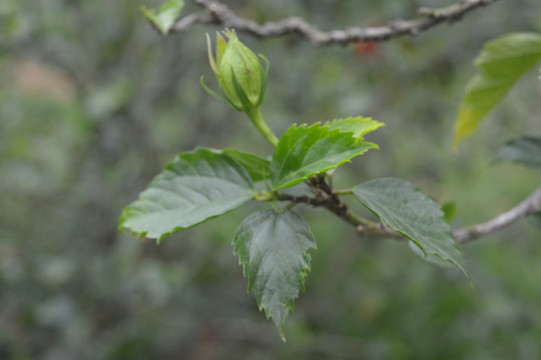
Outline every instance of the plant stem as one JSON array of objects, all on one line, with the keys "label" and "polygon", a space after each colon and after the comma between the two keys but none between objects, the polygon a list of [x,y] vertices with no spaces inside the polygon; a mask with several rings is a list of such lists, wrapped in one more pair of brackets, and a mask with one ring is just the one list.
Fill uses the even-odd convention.
[{"label": "plant stem", "polygon": [[344,215],[344,219],[351,224],[355,225],[359,225],[373,227],[377,224],[376,223],[369,220],[365,219],[350,211],[349,211]]},{"label": "plant stem", "polygon": [[353,189],[349,189],[335,190],[333,189],[332,193],[335,195],[349,195],[353,193]]},{"label": "plant stem", "polygon": [[247,115],[258,130],[269,143],[275,147],[278,143],[278,139],[271,130],[265,122],[258,107],[253,108],[245,111]]}]

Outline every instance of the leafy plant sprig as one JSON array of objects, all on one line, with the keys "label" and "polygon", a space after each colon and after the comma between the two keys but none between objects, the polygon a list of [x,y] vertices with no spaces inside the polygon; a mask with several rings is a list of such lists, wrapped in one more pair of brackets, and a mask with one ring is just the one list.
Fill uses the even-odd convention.
[{"label": "leafy plant sprig", "polygon": [[[198,148],[191,152],[178,154],[151,182],[138,199],[123,210],[120,220],[120,227],[129,229],[133,233],[160,241],[168,235],[225,214],[251,200],[273,204],[273,208],[253,213],[242,222],[233,236],[232,245],[248,280],[248,290],[254,293],[260,309],[273,320],[285,342],[285,321],[304,285],[305,278],[310,268],[309,250],[316,247],[315,238],[305,220],[292,208],[300,203],[316,207],[323,207],[357,228],[361,235],[385,229],[390,236],[408,238],[422,257],[430,261],[438,258],[440,264],[451,264],[457,267],[467,276],[463,256],[453,238],[440,206],[405,180],[385,178],[372,180],[345,190],[335,190],[332,185],[330,171],[379,146],[364,140],[364,135],[383,126],[382,122],[359,116],[312,124],[291,125],[281,137],[277,137],[263,119],[260,108],[264,99],[269,64],[263,56],[258,57],[240,41],[233,30],[225,30],[224,37],[217,34],[216,57],[212,53],[210,39],[207,35],[210,65],[218,82],[220,94],[215,93],[201,81],[206,90],[236,110],[245,113],[265,139],[275,147],[271,161],[236,149],[221,149]],[[376,223],[354,214],[342,197],[350,194],[381,219]],[[285,190],[301,183],[310,189],[312,195],[298,196],[288,194]],[[267,190],[257,191],[254,183],[266,181]]]}]

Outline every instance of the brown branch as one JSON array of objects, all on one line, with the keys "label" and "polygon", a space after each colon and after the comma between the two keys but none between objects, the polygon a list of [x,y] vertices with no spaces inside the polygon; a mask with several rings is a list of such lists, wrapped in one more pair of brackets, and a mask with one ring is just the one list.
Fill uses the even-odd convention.
[{"label": "brown branch", "polygon": [[310,197],[305,195],[301,196],[297,196],[286,194],[280,193],[275,194],[273,199],[281,201],[288,201],[294,204],[303,203],[314,207],[318,207],[325,206],[328,202],[327,200],[322,198],[316,197]]},{"label": "brown branch", "polygon": [[[323,207],[332,212],[354,227],[360,236],[387,237],[403,240],[406,239],[403,235],[393,230],[381,223],[375,223],[361,218],[351,212],[347,204],[340,199],[334,192],[332,188],[325,180],[324,176],[318,175],[309,179],[309,184],[316,197],[302,196],[295,196],[284,194],[275,194],[275,199],[282,201],[289,201],[293,203],[303,203],[315,207]],[[541,211],[541,187],[512,209],[499,215],[487,222],[471,226],[465,229],[458,229],[453,231],[452,234],[457,243],[466,243],[482,237],[512,224],[519,220]]]},{"label": "brown branch", "polygon": [[466,243],[484,236],[510,225],[519,220],[541,211],[541,187],[512,209],[497,216],[491,220],[480,224],[469,227],[465,229],[455,230],[453,233],[454,238],[459,243]]},{"label": "brown branch", "polygon": [[349,206],[335,194],[333,188],[325,181],[325,175],[315,175],[308,180],[307,183],[310,187],[311,191],[316,195],[312,197],[304,195],[302,196],[295,196],[287,194],[277,193],[273,194],[274,199],[281,201],[288,201],[295,204],[302,203],[315,207],[323,207],[353,226],[358,227],[363,226],[369,228],[377,227],[379,225],[359,217],[350,211]]},{"label": "brown branch", "polygon": [[305,39],[315,45],[324,45],[337,44],[346,45],[353,42],[364,41],[376,41],[380,42],[407,35],[414,36],[439,24],[446,22],[452,24],[474,9],[490,5],[499,0],[463,0],[455,4],[440,9],[419,8],[418,17],[410,20],[395,20],[384,26],[372,27],[354,27],[343,30],[334,30],[326,32],[298,17],[291,17],[275,22],[267,22],[263,24],[259,24],[253,20],[245,19],[239,16],[226,5],[219,1],[199,0],[192,0],[206,10],[208,14],[193,14],[180,18],[172,28],[170,32],[179,32],[188,30],[194,23],[219,25],[228,28],[233,28],[238,31],[245,32],[260,38],[276,37],[293,34]]},{"label": "brown branch", "polygon": [[309,182],[311,189],[316,195],[317,197],[321,197],[327,201],[325,205],[326,208],[351,225],[355,227],[362,226],[375,226],[375,224],[358,216],[351,212],[348,205],[337,195],[335,193],[331,185],[327,182],[325,178],[328,174],[325,175],[319,174],[318,175],[311,177],[308,182]]}]

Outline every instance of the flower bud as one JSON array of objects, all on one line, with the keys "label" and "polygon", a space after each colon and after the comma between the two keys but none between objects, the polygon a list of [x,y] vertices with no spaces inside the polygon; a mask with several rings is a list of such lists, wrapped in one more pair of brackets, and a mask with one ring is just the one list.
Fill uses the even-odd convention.
[{"label": "flower bud", "polygon": [[217,79],[222,94],[227,103],[235,109],[239,111],[248,111],[260,105],[264,99],[268,67],[268,63],[264,57],[262,57],[267,64],[266,70],[263,68],[257,56],[239,40],[235,32],[227,29],[224,33],[228,39],[228,43],[220,34],[217,34],[216,59],[214,59],[211,48],[210,39],[207,34],[207,41],[210,65]]}]

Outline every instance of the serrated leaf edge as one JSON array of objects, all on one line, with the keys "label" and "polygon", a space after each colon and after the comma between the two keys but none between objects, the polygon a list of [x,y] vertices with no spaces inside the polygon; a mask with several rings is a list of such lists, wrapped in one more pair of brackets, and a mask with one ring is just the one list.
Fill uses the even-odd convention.
[{"label": "serrated leaf edge", "polygon": [[[363,136],[357,137],[353,136],[354,132],[350,131],[343,131],[338,128],[331,129],[330,124],[322,124],[321,122],[317,122],[311,125],[304,124],[298,125],[295,123],[290,126],[286,132],[286,133],[295,126],[295,129],[304,129],[308,130],[314,128],[324,129],[328,130],[328,137],[338,133],[348,134],[347,133],[352,134],[351,138],[355,141],[359,142],[359,147],[365,144],[366,148],[361,152],[353,156],[349,159],[342,160],[335,165],[330,165],[316,172],[312,172],[307,175],[285,183],[282,181],[277,184],[272,183],[272,190],[275,191],[298,184],[309,178],[310,176],[336,168],[351,161],[354,157],[359,156],[372,149],[378,150],[379,148],[378,144],[363,141]],[[284,158],[287,158],[293,149],[291,147]],[[348,151],[354,151],[352,149]],[[291,178],[291,175],[287,176]],[[286,162],[281,165],[283,166]],[[300,169],[295,170],[299,171]]]},{"label": "serrated leaf edge", "polygon": [[[160,173],[156,175],[139,195],[138,198],[123,208],[118,221],[119,224],[117,228],[120,233],[125,233],[124,229],[129,229],[124,226],[126,219],[128,207],[129,209],[133,203],[139,201],[141,193],[150,187],[156,178],[165,171],[169,169],[180,156],[188,154],[195,154],[200,151],[208,151],[217,155],[224,155],[239,166],[244,171],[247,178],[251,180],[251,176],[242,164],[226,153],[222,150],[203,147],[196,147],[194,150],[177,154],[174,158],[166,163]],[[234,208],[223,213],[208,217],[199,222],[187,227],[175,227],[170,232],[164,233],[156,239],[157,244],[160,244],[163,239],[179,231],[187,229],[198,225],[204,222],[226,214],[236,209]],[[238,208],[250,200],[254,199],[257,194],[257,192],[253,186],[253,182],[251,182],[251,188],[247,189],[252,193],[252,197],[247,199],[236,208]],[[139,238],[145,237],[148,231],[136,232],[138,231],[130,231],[130,235]]]}]

